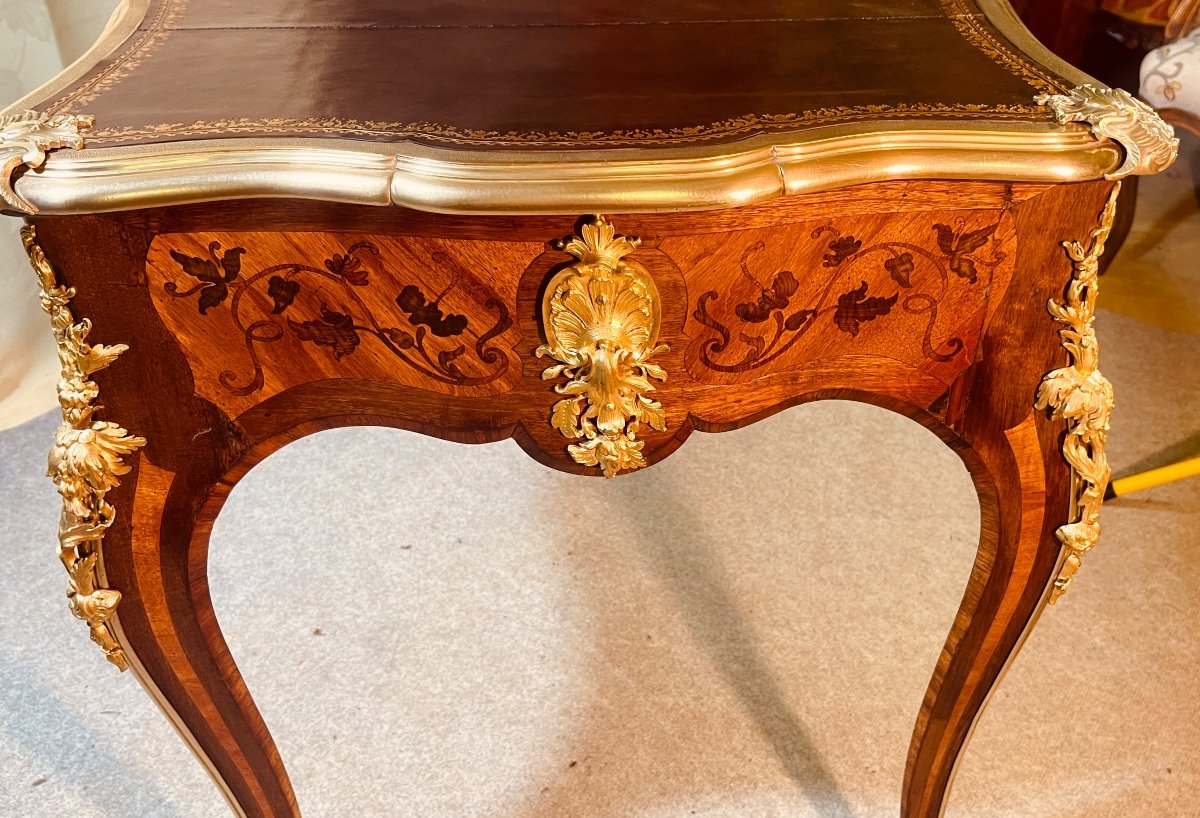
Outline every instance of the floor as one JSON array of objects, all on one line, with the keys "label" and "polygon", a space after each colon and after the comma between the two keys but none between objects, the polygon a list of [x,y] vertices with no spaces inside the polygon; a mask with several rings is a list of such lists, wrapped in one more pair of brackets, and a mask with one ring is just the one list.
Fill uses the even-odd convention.
[{"label": "floor", "polygon": [[[957,457],[916,424],[868,405],[825,403],[796,408],[740,432],[697,436],[661,466],[614,482],[572,479],[538,466],[510,442],[469,448],[379,428],[332,431],[298,442],[262,463],[235,491],[215,531],[211,568],[214,601],[230,644],[289,765],[304,815],[524,818],[881,818],[895,815],[911,723],[971,566],[979,519],[971,482]],[[1060,604],[1047,612],[983,718],[957,777],[949,818],[1195,816],[1200,779],[1200,559],[1200,478],[1118,500],[1105,509],[1105,536]],[[0,818],[205,818],[227,814],[218,793],[133,678],[109,667],[64,606],[65,577],[55,556],[56,494],[40,473],[55,420],[48,415],[0,435],[0,543],[7,579],[0,606]],[[1188,157],[1165,176],[1143,182],[1136,230],[1104,280],[1099,332],[1119,403],[1109,456],[1120,474],[1200,450],[1200,227],[1193,172],[1200,146],[1189,140]]]}]

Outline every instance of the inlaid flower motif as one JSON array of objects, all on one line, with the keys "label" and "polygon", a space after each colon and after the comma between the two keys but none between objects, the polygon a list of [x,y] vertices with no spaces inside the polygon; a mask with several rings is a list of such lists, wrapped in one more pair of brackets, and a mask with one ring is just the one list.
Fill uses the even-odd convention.
[{"label": "inlaid flower motif", "polygon": [[884,261],[884,266],[894,281],[902,287],[911,287],[911,275],[915,270],[915,263],[911,252],[904,252]]},{"label": "inlaid flower motif", "polygon": [[863,242],[851,236],[840,236],[828,244],[829,252],[823,256],[823,267],[837,267],[860,251]]}]

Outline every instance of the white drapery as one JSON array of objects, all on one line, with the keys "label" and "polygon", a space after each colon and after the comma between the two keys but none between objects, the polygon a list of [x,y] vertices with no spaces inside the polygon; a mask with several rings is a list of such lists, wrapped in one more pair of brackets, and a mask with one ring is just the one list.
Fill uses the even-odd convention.
[{"label": "white drapery", "polygon": [[[44,412],[55,405],[55,384],[58,378],[58,362],[48,322],[38,303],[36,281],[21,246],[18,234],[21,220],[0,216],[0,416],[0,429],[12,427]],[[100,34],[118,0],[0,0],[0,108],[7,105],[43,84],[83,53]]]}]

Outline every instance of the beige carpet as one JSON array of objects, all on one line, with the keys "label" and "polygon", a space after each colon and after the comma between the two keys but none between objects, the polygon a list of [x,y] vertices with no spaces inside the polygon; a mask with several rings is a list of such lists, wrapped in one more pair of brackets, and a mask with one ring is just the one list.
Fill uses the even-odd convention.
[{"label": "beige carpet", "polygon": [[[215,532],[212,572],[215,604],[237,658],[279,743],[306,815],[523,818],[872,818],[896,815],[904,756],[917,706],[968,575],[979,515],[968,476],[956,457],[916,424],[873,407],[830,403],[801,407],[739,432],[696,437],[660,467],[610,483],[566,477],[531,462],[511,442],[471,448],[382,429],[341,430],[306,439],[270,458],[236,489]],[[1048,611],[982,720],[958,777],[950,818],[1199,816],[1200,479],[1114,502],[1106,511],[1104,539],[1061,604]],[[0,817],[197,818],[227,814],[216,790],[131,676],[115,673],[64,608],[62,571],[54,554],[56,494],[40,474],[54,419],[47,417],[0,435],[0,552],[6,566],[0,608]],[[1187,164],[1145,184],[1138,231],[1105,281],[1100,325],[1106,371],[1116,383],[1119,406],[1110,454],[1118,470],[1200,447],[1200,219]]]}]

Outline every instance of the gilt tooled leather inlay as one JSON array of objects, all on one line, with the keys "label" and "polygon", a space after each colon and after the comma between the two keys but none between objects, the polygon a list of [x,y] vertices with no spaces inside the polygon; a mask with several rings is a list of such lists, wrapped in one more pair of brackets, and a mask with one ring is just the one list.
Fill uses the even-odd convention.
[{"label": "gilt tooled leather inlay", "polygon": [[317,233],[198,233],[164,235],[154,241],[147,259],[148,286],[163,322],[177,336],[194,372],[197,393],[235,414],[291,386],[326,378],[361,378],[392,382],[444,394],[495,395],[510,390],[521,375],[514,347],[520,337],[511,314],[517,276],[541,245],[487,242],[485,255],[476,242]]},{"label": "gilt tooled leather inlay", "polygon": [[88,111],[97,117],[92,146],[239,136],[327,136],[391,142],[407,139],[473,147],[611,147],[720,141],[839,123],[889,119],[989,119],[1049,121],[1046,111],[1033,103],[1034,94],[1062,92],[1069,84],[1018,52],[987,22],[973,0],[750,0],[737,4],[701,4],[670,0],[610,8],[549,2],[406,4],[264,0],[251,6],[231,0],[153,0],[141,28],[115,54],[39,108],[52,112]]},{"label": "gilt tooled leather inlay", "polygon": [[668,239],[660,247],[688,272],[690,311],[685,331],[690,340],[686,357],[688,369],[696,379],[708,382],[737,382],[839,356],[879,355],[895,359],[949,381],[973,359],[991,284],[1010,278],[1015,253],[1013,224],[1007,212],[966,211],[959,213],[919,213],[904,217],[860,217],[845,225],[828,222],[739,232],[681,246]]}]

